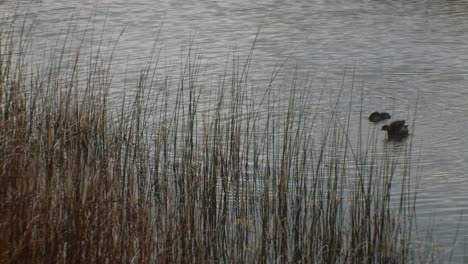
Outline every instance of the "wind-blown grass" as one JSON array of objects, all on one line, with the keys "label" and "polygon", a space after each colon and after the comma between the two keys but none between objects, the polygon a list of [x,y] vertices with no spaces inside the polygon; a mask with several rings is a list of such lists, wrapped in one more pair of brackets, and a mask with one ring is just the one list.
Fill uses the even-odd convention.
[{"label": "wind-blown grass", "polygon": [[[254,48],[244,60],[237,54],[227,60],[225,75],[214,86],[206,87],[201,79],[200,53],[190,48],[176,85],[156,75],[158,52],[141,72],[132,98],[112,96],[112,51],[104,53],[100,47],[83,67],[79,45],[74,55],[63,56],[65,48],[51,58],[48,67],[36,68],[18,51],[14,36],[2,34],[0,63],[0,262],[109,263],[235,262],[330,263],[407,263],[419,258],[412,246],[412,228],[416,199],[411,164],[411,139],[398,145],[382,143],[382,137],[373,136],[363,140],[366,124],[351,125],[352,97],[345,103],[340,95],[322,123],[324,114],[309,105],[313,95],[300,93],[293,76],[289,88],[289,99],[281,101],[276,90],[276,74],[262,87],[252,87],[249,74]],[[209,111],[204,111],[202,92],[208,89],[217,96]],[[347,105],[348,111],[340,112],[338,105]],[[360,93],[350,86],[351,95]]]}]

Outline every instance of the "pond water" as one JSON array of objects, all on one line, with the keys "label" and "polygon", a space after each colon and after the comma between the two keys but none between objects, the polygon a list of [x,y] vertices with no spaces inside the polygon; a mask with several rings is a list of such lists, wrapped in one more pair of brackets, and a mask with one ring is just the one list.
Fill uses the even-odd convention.
[{"label": "pond water", "polygon": [[[298,78],[310,83],[310,89],[325,90],[325,97],[333,98],[338,92],[344,79],[347,87],[353,77],[363,93],[363,112],[368,113],[378,110],[387,110],[397,119],[417,120],[412,135],[419,156],[413,161],[421,178],[418,190],[418,229],[431,228],[434,238],[449,255],[453,249],[453,261],[462,263],[468,252],[468,225],[464,215],[468,209],[468,141],[466,137],[468,129],[468,5],[468,1],[444,0],[415,1],[385,0],[290,1],[286,3],[271,0],[253,1],[195,1],[163,0],[155,2],[146,0],[122,1],[49,0],[37,1],[0,1],[0,16],[27,20],[33,26],[32,35],[37,45],[47,50],[56,45],[57,37],[69,28],[91,28],[98,38],[117,40],[122,31],[115,53],[114,63],[123,67],[129,76],[136,76],[151,54],[156,40],[164,66],[180,61],[182,53],[189,47],[191,39],[200,47],[206,74],[222,74],[228,53],[236,48],[241,55],[247,55],[258,31],[251,73],[256,80],[269,79],[276,66],[286,62],[281,72],[285,77],[296,71]],[[116,77],[115,93],[123,88]]]}]

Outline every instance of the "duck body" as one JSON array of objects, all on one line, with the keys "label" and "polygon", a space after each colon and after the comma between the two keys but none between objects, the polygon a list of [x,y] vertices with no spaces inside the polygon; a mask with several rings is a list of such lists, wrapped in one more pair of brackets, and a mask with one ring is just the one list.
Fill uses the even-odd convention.
[{"label": "duck body", "polygon": [[385,112],[381,112],[380,115],[383,120],[390,119],[391,119],[391,115],[389,113]]},{"label": "duck body", "polygon": [[389,124],[391,125],[386,125],[382,126],[381,130],[383,130],[387,131],[389,141],[390,140],[395,140],[402,139],[408,136],[409,134],[408,126],[406,125],[405,124],[405,120],[398,120],[391,123]]},{"label": "duck body", "polygon": [[370,122],[377,123],[391,118],[390,114],[389,114],[386,112],[382,112],[380,113],[378,112],[374,112],[370,114],[369,119]]}]

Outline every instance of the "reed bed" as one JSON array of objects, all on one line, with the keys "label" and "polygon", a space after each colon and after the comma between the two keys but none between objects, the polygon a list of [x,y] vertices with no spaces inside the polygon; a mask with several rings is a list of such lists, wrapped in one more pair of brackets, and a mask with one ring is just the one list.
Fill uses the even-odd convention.
[{"label": "reed bed", "polygon": [[[65,48],[59,50],[41,67],[35,67],[24,55],[28,45],[20,45],[24,39],[5,33],[1,35],[0,74],[0,263],[215,263],[411,263],[423,256],[413,249],[412,228],[415,218],[416,195],[411,163],[412,140],[399,144],[387,143],[364,121],[352,124],[353,97],[359,97],[359,90],[343,86],[340,91],[348,91],[350,99],[340,95],[327,113],[322,113],[309,101],[320,102],[308,87],[299,87],[294,75],[289,84],[277,84],[276,71],[269,82],[254,87],[249,75],[254,49],[245,58],[233,51],[227,61],[225,74],[210,87],[202,79],[201,53],[191,48],[187,53],[177,81],[172,83],[156,74],[158,52],[140,72],[131,97],[113,94],[112,50],[104,53],[99,47],[93,56],[82,58],[80,46],[65,57]],[[215,98],[207,107],[203,94],[208,89]]]}]

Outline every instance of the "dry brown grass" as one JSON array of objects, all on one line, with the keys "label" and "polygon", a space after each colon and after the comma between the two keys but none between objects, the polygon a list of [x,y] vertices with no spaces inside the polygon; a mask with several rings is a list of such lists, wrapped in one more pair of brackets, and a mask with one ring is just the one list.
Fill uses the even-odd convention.
[{"label": "dry brown grass", "polygon": [[[102,65],[83,82],[75,82],[76,66],[67,76],[52,67],[39,74],[27,74],[25,60],[14,55],[13,39],[6,39],[0,54],[0,221],[0,263],[168,263],[239,262],[366,263],[410,263],[414,254],[410,247],[414,202],[409,183],[410,175],[410,143],[398,153],[379,156],[376,146],[382,142],[375,140],[369,145],[353,149],[340,118],[331,118],[317,144],[312,140],[316,135],[308,128],[318,125],[309,119],[315,114],[300,105],[299,97],[293,90],[286,114],[280,117],[269,112],[262,116],[255,101],[249,101],[250,86],[246,73],[250,65],[251,55],[244,62],[234,59],[232,74],[224,76],[216,109],[208,117],[197,113],[197,78],[199,64],[188,61],[181,78],[191,85],[165,88],[177,90],[177,104],[169,106],[163,97],[158,108],[166,111],[155,113],[149,98],[151,76],[149,68],[143,73],[133,102],[112,108],[108,106],[108,89],[109,65]],[[401,195],[394,200],[390,187],[395,177],[401,177]],[[148,126],[152,115],[157,117],[154,126]],[[404,222],[396,220],[403,217],[411,220]]]}]

